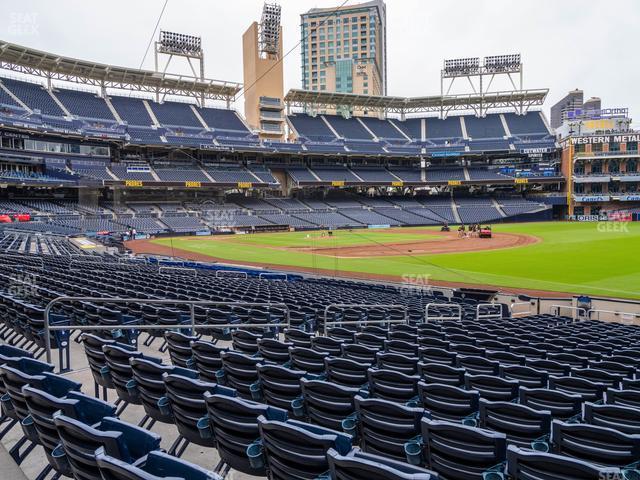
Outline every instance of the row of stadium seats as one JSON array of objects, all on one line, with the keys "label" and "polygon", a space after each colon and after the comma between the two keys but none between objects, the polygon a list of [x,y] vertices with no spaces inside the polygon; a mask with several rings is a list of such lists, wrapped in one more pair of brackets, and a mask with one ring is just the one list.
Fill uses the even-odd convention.
[{"label": "row of stadium seats", "polygon": [[[276,330],[256,329],[212,332],[220,340],[229,333],[232,350],[174,332],[149,332],[151,339],[165,336],[170,356],[176,368],[196,368],[198,377],[216,382],[215,396],[228,387],[245,402],[258,401],[264,408],[287,409],[287,414],[324,428],[318,421],[341,421],[334,434],[343,428],[351,434],[350,443],[359,443],[362,449],[400,461],[419,463],[447,478],[446,475],[478,474],[505,460],[506,444],[513,444],[508,450],[527,456],[527,441],[534,441],[538,466],[549,469],[548,478],[559,478],[557,467],[575,471],[577,459],[596,472],[619,470],[637,460],[631,432],[637,425],[633,412],[621,410],[621,406],[638,405],[637,382],[639,352],[632,347],[637,343],[638,327],[591,322],[570,323],[570,319],[549,316],[479,322],[465,314],[462,321],[443,321],[435,324],[367,326],[372,314],[364,310],[343,309],[340,315],[332,319],[346,321],[355,318],[361,322],[361,328],[348,325],[331,327],[326,338],[298,330],[286,331],[283,342],[275,338]],[[172,397],[165,385],[166,393],[146,390],[141,387],[162,369],[158,363],[133,352],[126,345],[104,344],[99,349],[104,356],[102,365],[93,365],[96,381],[107,382],[110,377],[121,402],[145,406],[145,392],[166,397],[169,408],[163,411],[159,407],[164,401],[149,401],[145,413],[152,411],[176,425],[180,434],[192,442],[206,441],[207,423],[200,430],[196,421],[208,415],[210,428],[216,429],[208,413],[182,422],[178,407],[184,394]],[[152,278],[156,294],[165,298],[170,285],[174,292],[238,291],[239,285],[251,286],[251,279],[225,279],[223,282],[206,276],[198,280],[198,286],[184,273],[169,274],[166,280],[146,270],[139,270],[139,282],[132,283],[128,267],[112,264],[95,265],[92,270],[73,275],[55,265],[66,265],[63,259],[47,259],[47,276],[57,280],[55,288],[107,288],[122,271],[130,287],[146,284]],[[256,435],[235,456],[269,471],[270,478],[290,478],[296,462],[275,462],[261,431],[262,444],[250,448]],[[326,298],[327,291],[353,287],[352,294],[370,292],[376,296],[371,307],[393,299],[387,296],[392,293],[354,282],[302,281],[306,290],[317,284],[322,288],[306,298]],[[346,401],[346,415],[330,419],[318,403],[342,389],[355,388],[358,398],[343,392],[331,404]],[[300,282],[260,281],[254,291],[291,291]],[[522,438],[518,447],[517,437],[539,433],[528,427],[535,417],[542,430],[551,433],[551,438]],[[279,441],[295,438],[297,445],[315,445],[286,428]],[[195,393],[196,380],[185,373],[178,380]],[[471,403],[467,410],[457,407],[455,420],[450,417],[463,397]],[[616,415],[624,415],[624,432],[614,428]],[[326,448],[315,457],[326,472]],[[306,423],[290,420],[283,423],[309,431]],[[598,412],[588,405],[600,399],[607,401]],[[108,339],[85,336],[85,342],[110,343]],[[303,380],[300,373],[324,375],[320,378]],[[599,438],[599,451],[590,446],[588,438]],[[253,323],[260,313],[256,310],[248,315]],[[79,317],[87,317],[89,310],[81,308]],[[617,455],[612,456],[609,445],[616,445]],[[90,280],[101,270],[100,282]],[[233,323],[232,317],[224,316],[222,322]],[[462,381],[464,386],[443,382]],[[283,468],[281,477],[272,469]],[[394,430],[392,439],[383,433]],[[259,432],[261,421],[253,419]],[[301,389],[310,387],[306,398]],[[422,441],[411,440],[422,433]],[[235,401],[234,412],[241,410]],[[515,397],[520,403],[509,403]],[[464,451],[464,456],[451,453]]]},{"label": "row of stadium seats", "polygon": [[[527,148],[556,148],[555,141],[540,112],[520,116],[512,113],[494,114],[481,118],[470,116],[450,117],[443,120],[432,118],[415,118],[404,121],[369,118],[345,118],[333,115],[310,116],[303,114],[291,115],[287,118],[301,140],[297,143],[263,142],[250,132],[244,122],[235,111],[213,108],[204,108],[191,104],[167,101],[160,104],[150,99],[114,96],[100,98],[96,93],[58,88],[48,91],[43,85],[9,78],[2,78],[0,102],[3,117],[10,121],[13,116],[37,128],[61,130],[69,132],[98,134],[102,132],[135,144],[166,145],[199,148],[203,146],[231,149],[286,151],[373,155],[413,155],[436,151],[500,151]],[[23,104],[28,110],[26,116]]]}]

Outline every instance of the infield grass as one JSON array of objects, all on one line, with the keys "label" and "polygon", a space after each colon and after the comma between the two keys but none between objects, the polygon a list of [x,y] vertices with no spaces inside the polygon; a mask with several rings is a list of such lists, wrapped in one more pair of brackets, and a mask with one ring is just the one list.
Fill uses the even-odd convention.
[{"label": "infield grass", "polygon": [[541,242],[515,248],[448,254],[359,258],[336,258],[303,251],[283,250],[274,247],[303,247],[328,248],[344,246],[375,245],[428,240],[429,236],[419,233],[424,227],[389,230],[368,230],[338,231],[334,237],[323,236],[318,232],[300,232],[204,237],[181,237],[157,239],[156,243],[231,261],[235,263],[258,262],[285,267],[294,266],[341,271],[391,275],[401,278],[412,278],[417,275],[437,280],[475,284],[586,294],[613,297],[640,298],[640,224],[546,222],[523,224],[498,224],[493,226],[494,232],[517,233],[537,236]]}]

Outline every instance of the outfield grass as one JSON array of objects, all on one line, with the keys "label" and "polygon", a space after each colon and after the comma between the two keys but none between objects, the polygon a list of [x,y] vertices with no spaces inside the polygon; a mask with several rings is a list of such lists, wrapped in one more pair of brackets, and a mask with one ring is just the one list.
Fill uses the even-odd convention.
[{"label": "outfield grass", "polygon": [[[340,231],[336,238],[322,238],[314,231],[309,239],[306,232],[263,234],[222,237],[184,237],[154,240],[156,243],[221,258],[238,263],[257,262],[289,266],[392,275],[400,277],[426,275],[435,280],[556,291],[629,298],[640,298],[640,264],[637,259],[640,242],[640,224],[628,224],[624,230],[621,224],[547,222],[524,224],[500,224],[494,226],[494,232],[518,233],[538,236],[541,242],[521,247],[500,250],[434,255],[396,256],[368,258],[334,258],[301,251],[288,251],[261,247],[295,246],[326,247],[408,242],[426,239],[409,227],[397,233],[371,230],[355,230],[351,233]],[[615,227],[619,230],[606,230]]]}]

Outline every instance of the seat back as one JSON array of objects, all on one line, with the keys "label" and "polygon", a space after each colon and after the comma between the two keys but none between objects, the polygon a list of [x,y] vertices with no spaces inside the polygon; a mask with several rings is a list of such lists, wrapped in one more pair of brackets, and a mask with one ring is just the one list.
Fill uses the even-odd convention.
[{"label": "seat back", "polygon": [[96,461],[102,480],[154,480],[182,478],[192,480],[221,480],[221,477],[196,465],[159,451],[149,453],[134,466],[105,454],[103,449],[99,449],[96,453]]},{"label": "seat back", "polygon": [[465,369],[468,374],[475,375],[493,375],[497,376],[500,364],[498,361],[490,360],[482,356],[468,355],[458,355],[456,361],[456,367]]},{"label": "seat back", "polygon": [[227,347],[220,347],[213,343],[201,340],[191,342],[191,348],[193,365],[191,368],[197,369],[201,380],[216,382],[216,372],[222,369],[222,365],[221,354],[229,350]]},{"label": "seat back", "polygon": [[418,372],[418,364],[419,360],[418,357],[414,357],[390,352],[378,352],[376,355],[376,364],[378,369],[387,369],[397,371],[409,375],[416,375]]},{"label": "seat back", "polygon": [[270,405],[292,412],[292,408],[291,401],[301,395],[300,381],[305,375],[305,371],[294,370],[277,365],[262,364],[257,366],[259,387],[261,395],[252,399],[262,401]]},{"label": "seat back", "polygon": [[318,374],[325,371],[325,365],[324,360],[330,355],[326,352],[320,352],[309,348],[296,346],[289,348],[289,352],[290,364],[292,368],[305,371],[314,374]]},{"label": "seat back", "polygon": [[584,404],[584,421],[590,424],[614,429],[623,432],[631,434],[640,434],[640,409],[616,405],[600,404],[596,404],[588,402]]},{"label": "seat back", "polygon": [[640,457],[640,435],[627,434],[610,428],[585,424],[565,423],[555,419],[552,423],[552,445],[553,453],[561,454],[602,465],[621,467],[637,461]]},{"label": "seat back", "polygon": [[584,401],[596,402],[603,399],[604,393],[607,388],[607,384],[592,382],[592,381],[577,377],[555,377],[551,376],[549,380],[549,388],[567,393],[580,395]]},{"label": "seat back", "polygon": [[253,468],[246,454],[246,448],[260,436],[257,417],[263,416],[269,419],[284,421],[287,419],[287,412],[267,405],[226,395],[212,394],[205,392],[204,396],[209,422],[220,458],[232,468],[246,474],[258,476],[265,476],[265,467]]},{"label": "seat back", "polygon": [[340,455],[335,449],[330,449],[327,453],[327,457],[329,464],[329,472],[331,480],[370,480],[374,479],[395,480],[437,480],[437,474],[422,468],[410,465],[405,462],[396,461],[381,456],[365,453],[355,449],[347,455]]},{"label": "seat back", "polygon": [[517,398],[520,385],[518,380],[507,380],[496,376],[486,375],[475,375],[465,374],[465,387],[469,390],[475,390],[479,392],[481,397],[491,401],[511,401]]},{"label": "seat back", "polygon": [[551,412],[552,417],[567,420],[581,413],[581,408],[583,400],[581,396],[576,394],[571,394],[556,390],[544,389],[530,389],[525,387],[521,387],[519,393],[519,403],[536,410],[546,410]]},{"label": "seat back", "polygon": [[424,383],[436,383],[460,387],[464,386],[465,369],[453,367],[445,364],[420,362],[418,365],[418,374]]},{"label": "seat back", "polygon": [[596,465],[562,455],[549,454],[526,449],[522,449],[510,444],[507,451],[507,472],[510,478],[517,480],[535,479],[540,480],[556,480],[560,479],[583,480],[597,480],[623,478],[622,473],[618,468],[607,467]]},{"label": "seat back", "polygon": [[527,406],[505,401],[491,402],[480,398],[479,407],[478,426],[487,429],[503,433],[507,436],[507,442],[525,448],[530,448],[531,442],[550,433],[551,423],[551,412],[542,410],[535,410]]},{"label": "seat back", "polygon": [[371,366],[375,361],[376,357],[376,353],[380,351],[380,349],[375,347],[359,344],[351,344],[343,343],[341,347],[342,357],[343,358],[355,361],[359,363],[365,363]]},{"label": "seat back", "polygon": [[404,444],[420,434],[420,422],[424,414],[424,409],[407,407],[391,401],[355,396],[355,410],[357,415],[358,433],[361,447],[365,452],[401,460],[405,460]]},{"label": "seat back", "polygon": [[302,479],[314,479],[328,470],[327,451],[332,448],[344,455],[351,450],[351,437],[346,434],[301,422],[293,420],[284,421],[276,421],[260,416],[258,422],[263,452],[266,463],[269,478],[273,480]]},{"label": "seat back", "polygon": [[366,384],[368,380],[367,373],[369,365],[365,363],[361,363],[348,359],[328,357],[325,361],[326,376],[328,381],[345,386],[359,388]]},{"label": "seat back", "polygon": [[500,365],[499,372],[499,376],[505,379],[518,381],[520,385],[529,388],[547,388],[549,375],[547,372],[534,369],[530,367],[518,365]]},{"label": "seat back", "polygon": [[[133,351],[128,348],[113,344],[107,344],[102,347],[104,355],[105,363],[117,394],[120,399],[126,402],[134,404],[142,404],[137,389],[127,389],[128,382],[132,380],[133,374],[130,362],[130,358],[144,358],[143,352]],[[155,360],[160,363],[159,359]]]},{"label": "seat back", "polygon": [[640,390],[626,389],[624,390],[608,389],[606,393],[605,400],[607,404],[611,404],[630,407],[631,408],[640,408]]},{"label": "seat back", "polygon": [[165,331],[164,336],[167,343],[167,346],[170,358],[173,365],[185,368],[190,368],[192,355],[191,346],[191,342],[198,341],[198,337],[186,335],[182,333],[174,331]]},{"label": "seat back", "polygon": [[341,386],[331,382],[318,380],[309,380],[303,377],[300,381],[304,410],[304,414],[308,419],[309,422],[327,428],[339,431],[342,429],[342,421],[355,411],[354,401],[354,397],[359,393],[359,388]]},{"label": "seat back", "polygon": [[284,342],[269,338],[263,338],[258,340],[258,354],[267,361],[279,364],[283,364],[289,361],[289,348],[294,346],[293,343],[288,342]]},{"label": "seat back", "polygon": [[394,402],[405,403],[415,399],[418,395],[418,390],[417,386],[420,379],[418,375],[407,375],[403,373],[391,370],[382,370],[369,368],[367,372],[368,384],[370,395],[374,397]]},{"label": "seat back", "polygon": [[428,384],[421,381],[418,385],[420,402],[431,415],[435,419],[453,421],[460,421],[478,411],[479,399],[480,395],[478,391],[471,391],[450,385],[440,384]]},{"label": "seat back", "polygon": [[233,351],[229,351],[221,353],[222,367],[225,376],[217,381],[222,384],[236,390],[239,396],[248,399],[252,399],[251,390],[251,385],[258,381],[257,365],[263,362],[263,358],[255,357]]},{"label": "seat back", "polygon": [[87,480],[94,479],[99,480],[100,476],[95,457],[95,451],[102,446],[106,454],[128,463],[132,463],[150,452],[160,448],[160,438],[155,434],[143,429],[110,417],[104,418],[99,424],[92,426],[87,425],[63,415],[59,415],[53,418],[55,426],[74,477]]},{"label": "seat back", "polygon": [[426,467],[436,472],[444,478],[448,478],[460,480],[474,480],[482,478],[482,473],[492,467],[504,461],[506,457],[506,438],[504,434],[454,423],[426,419],[422,419],[422,436],[424,444],[424,455]]},{"label": "seat back", "polygon": [[207,410],[204,398],[204,392],[235,397],[236,391],[211,382],[207,382],[181,375],[179,371],[174,373],[163,375],[162,379],[169,404],[170,416],[180,435],[191,442],[199,445],[213,447],[214,443],[212,439],[201,436],[198,427],[198,421],[207,415]]}]

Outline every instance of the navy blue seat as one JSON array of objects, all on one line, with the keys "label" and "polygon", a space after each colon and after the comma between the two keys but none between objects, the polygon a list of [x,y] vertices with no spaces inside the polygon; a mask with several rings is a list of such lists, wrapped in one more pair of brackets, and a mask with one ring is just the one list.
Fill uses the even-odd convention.
[{"label": "navy blue seat", "polygon": [[329,358],[329,353],[325,352],[320,352],[310,348],[299,346],[289,347],[289,366],[293,368],[307,372],[311,374],[319,374],[325,371],[325,358]]},{"label": "navy blue seat", "polygon": [[247,456],[246,449],[260,436],[257,418],[262,417],[272,420],[287,421],[287,412],[283,410],[263,404],[226,395],[205,393],[204,395],[211,430],[221,460],[219,465],[215,468],[215,472],[224,472],[231,468],[247,474],[258,476],[265,476],[265,465],[252,464]]},{"label": "navy blue seat", "polygon": [[205,392],[212,394],[217,394],[229,396],[235,396],[234,390],[217,384],[198,380],[192,375],[184,375],[185,372],[180,370],[163,374],[162,380],[166,394],[166,398],[159,399],[160,403],[164,405],[164,413],[170,417],[177,428],[179,436],[168,450],[170,454],[179,457],[183,454],[187,447],[191,443],[207,447],[215,447],[215,441],[212,435],[201,433],[209,431],[208,421],[205,421],[204,428],[201,424],[201,419],[207,416],[207,409],[204,397]]},{"label": "navy blue seat", "polygon": [[190,368],[192,355],[191,346],[191,342],[199,341],[199,337],[187,335],[183,333],[174,331],[165,331],[164,336],[171,361],[173,365],[185,368]]},{"label": "navy blue seat", "polygon": [[465,386],[467,390],[474,390],[480,392],[480,397],[492,401],[511,401],[517,398],[520,385],[517,380],[508,380],[496,376],[486,375],[475,375],[465,374]]},{"label": "navy blue seat", "polygon": [[400,403],[406,403],[417,399],[418,395],[418,383],[421,378],[417,375],[407,375],[403,373],[391,370],[379,370],[370,368],[367,372],[369,394],[373,397]]},{"label": "navy blue seat", "polygon": [[192,361],[188,363],[188,368],[194,368],[198,371],[200,379],[213,382],[217,381],[216,373],[222,368],[222,363],[221,354],[229,350],[227,347],[221,347],[211,342],[200,340],[191,343]]},{"label": "navy blue seat", "polygon": [[441,478],[461,480],[476,480],[482,478],[482,473],[503,462],[506,457],[506,438],[504,434],[454,423],[425,419],[422,422],[421,444],[411,442],[405,446],[409,463],[421,464],[438,473]]},{"label": "navy blue seat", "polygon": [[607,404],[611,404],[630,407],[633,408],[640,408],[640,391],[631,389],[620,390],[612,389],[608,389],[606,393],[605,400]]},{"label": "navy blue seat", "polygon": [[54,422],[68,462],[75,478],[81,480],[102,480],[96,461],[95,452],[98,448],[103,447],[105,454],[130,464],[135,462],[149,453],[160,448],[160,437],[148,431],[111,417],[104,418],[98,423],[92,426],[62,415],[54,416]]},{"label": "navy blue seat", "polygon": [[87,396],[79,392],[69,391],[65,397],[60,398],[44,391],[26,385],[22,390],[32,423],[38,438],[38,442],[43,448],[50,465],[40,475],[45,475],[52,469],[65,476],[72,476],[69,464],[64,461],[64,451],[60,445],[60,440],[55,426],[53,417],[56,412],[89,425],[97,423],[104,417],[109,417],[115,414],[116,407],[99,399]]},{"label": "navy blue seat", "polygon": [[431,415],[435,419],[451,421],[461,421],[470,416],[474,416],[478,410],[479,401],[480,395],[478,391],[471,391],[449,385],[436,383],[430,384],[422,382],[418,383],[419,400],[422,405]]},{"label": "navy blue seat", "polygon": [[[507,450],[507,465],[506,472],[511,480],[527,480],[531,479],[544,480],[570,479],[575,480],[595,480],[623,478],[621,470],[617,468],[601,466],[562,455],[558,455],[519,448],[510,444]],[[495,478],[506,478],[503,476]]]},{"label": "navy blue seat", "polygon": [[405,460],[404,444],[420,434],[420,423],[424,413],[424,409],[407,407],[400,404],[383,400],[355,396],[355,414],[343,422],[343,430],[357,438],[363,451],[399,460]]},{"label": "navy blue seat", "polygon": [[505,434],[509,443],[525,448],[531,448],[531,443],[540,438],[550,434],[551,422],[551,412],[543,410],[535,410],[527,406],[505,401],[491,402],[480,398],[479,406],[478,423],[479,427],[503,433]]},{"label": "navy blue seat", "polygon": [[104,454],[104,449],[100,448],[96,453],[96,460],[102,480],[172,480],[178,478],[192,480],[221,480],[221,477],[196,465],[159,451],[150,452],[133,465]]},{"label": "navy blue seat", "polygon": [[536,410],[550,411],[553,418],[568,420],[580,414],[583,401],[583,399],[580,395],[567,393],[558,390],[542,389],[531,389],[524,387],[520,387],[519,396],[519,403],[527,406]]},{"label": "navy blue seat", "polygon": [[410,465],[403,461],[402,462],[389,459],[385,457],[362,452],[355,448],[346,455],[342,455],[333,449],[329,449],[327,456],[329,467],[329,480],[370,480],[374,479],[395,480],[438,480],[437,474],[422,468]]},{"label": "navy blue seat", "polygon": [[463,387],[465,380],[465,369],[453,367],[445,364],[420,362],[418,365],[418,373],[423,383],[435,383],[449,385],[457,387]]},{"label": "navy blue seat", "polygon": [[233,351],[229,351],[221,353],[222,367],[223,375],[218,377],[218,383],[229,387],[235,389],[240,397],[247,399],[252,399],[251,386],[258,381],[257,365],[263,363],[263,359],[259,357],[251,356]]},{"label": "navy blue seat", "polygon": [[633,434],[640,434],[640,409],[616,405],[587,403],[584,404],[583,415],[584,422],[590,424],[614,429],[623,432]]},{"label": "navy blue seat", "polygon": [[300,384],[302,393],[301,398],[301,405],[298,401],[297,408],[293,408],[293,413],[296,418],[305,418],[311,423],[327,428],[339,431],[342,427],[342,421],[355,411],[354,397],[360,392],[359,388],[342,386],[331,382],[318,380],[309,380],[302,377]]},{"label": "navy blue seat", "polygon": [[313,479],[329,470],[327,453],[330,448],[335,449],[339,454],[346,455],[351,449],[351,437],[346,434],[321,427],[293,420],[283,421],[269,420],[263,416],[259,416],[258,423],[260,434],[260,443],[251,445],[247,450],[254,462],[265,462],[268,478],[272,480]]},{"label": "navy blue seat", "polygon": [[326,377],[327,381],[348,387],[361,388],[367,383],[369,366],[367,363],[360,363],[349,359],[329,357],[325,359]]}]

